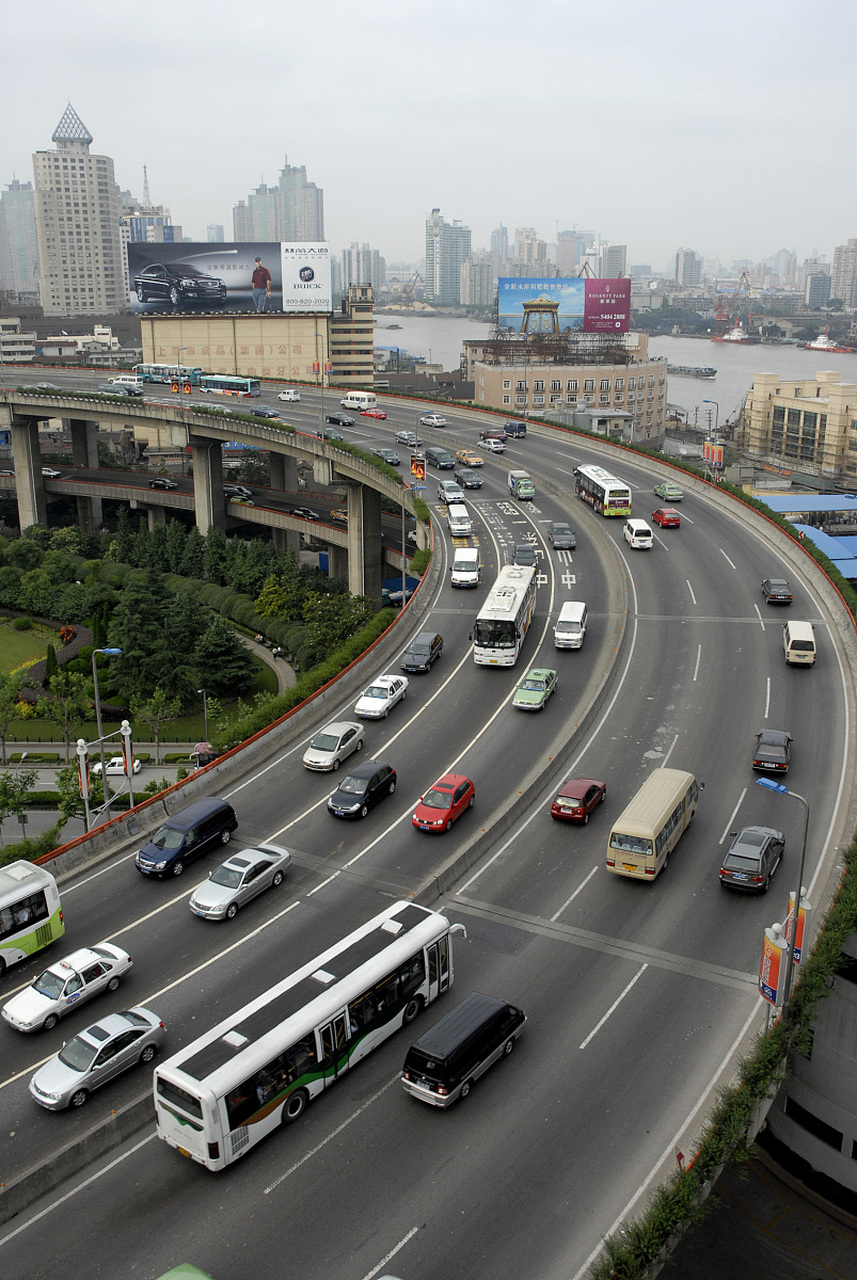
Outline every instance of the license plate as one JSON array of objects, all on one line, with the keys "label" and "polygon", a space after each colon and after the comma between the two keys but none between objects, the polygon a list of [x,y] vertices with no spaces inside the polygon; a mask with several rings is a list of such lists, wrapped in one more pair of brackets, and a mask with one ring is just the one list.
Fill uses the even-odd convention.
[{"label": "license plate", "polygon": [[430,831],[432,828],[429,824],[419,824],[419,829],[426,831]]},{"label": "license plate", "polygon": [[636,872],[638,868],[635,864],[624,863],[623,866],[626,871],[631,872]]},{"label": "license plate", "polygon": [[746,881],[749,877],[745,874],[741,873],[732,873],[732,879],[737,880]]}]

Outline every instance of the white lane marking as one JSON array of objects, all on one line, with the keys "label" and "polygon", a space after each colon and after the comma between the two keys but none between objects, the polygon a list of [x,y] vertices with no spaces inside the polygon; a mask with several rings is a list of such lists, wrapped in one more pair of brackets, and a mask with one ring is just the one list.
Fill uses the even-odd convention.
[{"label": "white lane marking", "polygon": [[720,551],[724,557],[729,565],[737,572],[736,566],[725,552],[721,546]]},{"label": "white lane marking", "polygon": [[766,695],[765,702],[764,719],[767,720],[769,715],[771,692],[771,681],[770,677],[766,677]]},{"label": "white lane marking", "polygon": [[400,1251],[413,1237],[417,1233],[420,1228],[415,1226],[411,1229],[393,1249],[371,1270],[366,1275],[362,1280],[372,1280]]},{"label": "white lane marking", "polygon": [[686,580],[686,583],[691,596],[692,603],[696,606],[697,602],[692,586],[689,580]]},{"label": "white lane marking", "polygon": [[672,743],[664,758],[663,763],[661,767],[667,767],[669,760],[676,745],[679,739],[678,734],[674,738]]},{"label": "white lane marking", "polygon": [[694,671],[693,678],[693,682],[697,681],[701,660],[701,655],[702,647],[699,643],[698,648],[697,658]]},{"label": "white lane marking", "polygon": [[553,916],[550,917],[551,922],[556,922],[559,917],[574,900],[585,887],[600,867],[596,864],[574,892]]},{"label": "white lane marking", "polygon": [[743,802],[747,792],[746,786],[742,791],[738,800],[735,806],[725,829],[717,844],[722,845],[727,836],[731,833],[730,829]]},{"label": "white lane marking", "polygon": [[648,964],[644,963],[589,1034],[579,1046],[580,1050],[586,1048],[634,986],[648,968]]},{"label": "white lane marking", "polygon": [[765,629],[765,624],[758,604],[754,602],[754,607],[756,611],[760,624],[761,628],[764,633]]}]

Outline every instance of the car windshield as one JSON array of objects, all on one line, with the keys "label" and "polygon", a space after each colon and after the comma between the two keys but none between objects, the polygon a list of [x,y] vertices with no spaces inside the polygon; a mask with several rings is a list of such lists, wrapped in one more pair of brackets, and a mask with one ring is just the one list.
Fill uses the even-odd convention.
[{"label": "car windshield", "polygon": [[180,831],[165,825],[158,831],[152,839],[151,843],[154,847],[168,851],[179,849],[184,841],[184,834]]},{"label": "car windshield", "polygon": [[331,751],[336,749],[339,744],[339,737],[329,733],[322,732],[316,736],[311,745],[312,749],[323,751]]},{"label": "car windshield", "polygon": [[388,695],[388,692],[384,686],[372,686],[368,688],[363,696],[367,698],[386,699]]},{"label": "car windshield", "polygon": [[236,869],[223,865],[217,869],[211,877],[211,883],[221,886],[233,889],[239,887],[242,881],[243,873]]},{"label": "car windshield", "polygon": [[166,267],[167,273],[175,277],[191,277],[203,279],[211,279],[211,277],[192,266],[185,264],[175,264]]},{"label": "car windshield", "polygon": [[452,799],[451,791],[441,790],[433,788],[424,795],[422,802],[425,807],[436,809],[446,810],[451,807]]},{"label": "car windshield", "polygon": [[496,620],[477,620],[474,629],[474,639],[476,644],[483,647],[499,649],[515,648],[515,632],[513,624],[506,621]]},{"label": "car windshield", "polygon": [[59,1061],[74,1070],[84,1071],[89,1068],[98,1050],[96,1047],[88,1044],[78,1036],[66,1044],[57,1056]]},{"label": "car windshield", "polygon": [[59,976],[48,970],[35,979],[31,985],[33,989],[50,999],[58,999],[63,991],[66,979]]},{"label": "car windshield", "polygon": [[429,647],[424,645],[415,645],[410,646],[408,652],[417,657],[425,657],[429,655]]},{"label": "car windshield", "polygon": [[339,791],[351,795],[361,795],[365,793],[369,780],[352,775],[348,775],[343,780],[339,787]]},{"label": "car windshield", "polygon": [[611,834],[610,847],[621,851],[644,855],[652,855],[652,840],[647,838],[615,832]]},{"label": "car windshield", "polygon": [[521,685],[522,690],[539,692],[544,690],[545,686],[545,681],[538,679],[532,679],[528,678],[523,681]]}]

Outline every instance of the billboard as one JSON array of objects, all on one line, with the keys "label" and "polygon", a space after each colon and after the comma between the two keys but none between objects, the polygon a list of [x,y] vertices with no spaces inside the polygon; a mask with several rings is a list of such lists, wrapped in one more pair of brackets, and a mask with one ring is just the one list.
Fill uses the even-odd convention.
[{"label": "billboard", "polygon": [[602,334],[628,333],[630,323],[630,279],[554,278],[500,278],[498,284],[498,326],[518,334],[544,334],[577,332]]},{"label": "billboard", "polygon": [[153,243],[131,242],[127,245],[131,310],[136,313],[153,315],[207,311],[224,312],[328,312],[332,311],[331,262],[329,246],[324,243],[249,242],[245,243]]}]

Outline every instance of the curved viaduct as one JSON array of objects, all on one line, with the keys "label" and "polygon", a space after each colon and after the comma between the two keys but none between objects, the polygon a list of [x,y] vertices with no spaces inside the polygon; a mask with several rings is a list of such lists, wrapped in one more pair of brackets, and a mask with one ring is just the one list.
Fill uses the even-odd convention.
[{"label": "curved viaduct", "polygon": [[[415,515],[412,491],[364,458],[317,437],[202,406],[162,404],[116,397],[71,395],[58,391],[6,391],[0,394],[0,428],[11,432],[20,527],[46,523],[47,497],[54,485],[43,476],[38,424],[49,418],[61,418],[70,425],[73,467],[97,468],[97,435],[99,428],[118,430],[131,423],[135,437],[155,447],[191,448],[194,480],[193,506],[196,524],[204,534],[211,526],[225,529],[228,505],[223,491],[222,446],[237,437],[269,454],[272,489],[297,488],[297,462],[311,463],[316,483],[345,488],[348,517],[347,530],[326,527],[319,534],[330,546],[331,574],[347,578],[350,592],[380,598],[382,577],[381,498],[386,497]],[[62,481],[61,490],[77,497],[83,522],[93,527],[101,523],[101,499],[116,496],[116,485]],[[228,515],[283,531],[306,532],[306,522],[288,514],[229,506]],[[188,508],[188,496],[154,490],[146,496],[146,505],[158,513]]]}]

